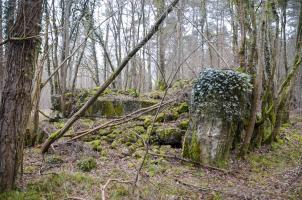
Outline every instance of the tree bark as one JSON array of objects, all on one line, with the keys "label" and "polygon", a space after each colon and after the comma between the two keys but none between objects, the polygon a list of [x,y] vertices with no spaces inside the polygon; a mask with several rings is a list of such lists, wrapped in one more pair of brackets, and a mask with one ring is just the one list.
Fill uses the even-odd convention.
[{"label": "tree bark", "polygon": [[[32,38],[16,41],[8,41],[7,61],[5,68],[8,76],[5,80],[5,84],[2,93],[2,98],[0,104],[0,192],[12,189],[14,185],[23,151],[23,145],[24,133],[31,109],[31,98],[32,82],[34,71],[34,67],[35,57],[37,52],[38,38]],[[16,21],[12,29],[11,34],[14,37],[26,37],[36,35],[38,35],[40,28],[40,23],[42,11],[42,0],[19,0],[18,11]]]},{"label": "tree bark", "polygon": [[[4,63],[3,50],[3,45],[0,45],[0,91],[2,91],[3,81],[4,77],[3,76],[3,67]],[[3,28],[2,24],[3,18],[2,13],[3,11],[2,0],[0,0],[0,43],[4,42],[3,41]],[[0,102],[1,100],[1,92],[0,94]]]}]

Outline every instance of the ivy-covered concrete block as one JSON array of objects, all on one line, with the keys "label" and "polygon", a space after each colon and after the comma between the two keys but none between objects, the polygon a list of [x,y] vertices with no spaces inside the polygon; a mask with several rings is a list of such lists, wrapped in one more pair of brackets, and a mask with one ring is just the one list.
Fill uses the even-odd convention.
[{"label": "ivy-covered concrete block", "polygon": [[235,134],[243,130],[238,130],[238,123],[242,123],[248,114],[249,108],[249,98],[252,87],[249,75],[229,70],[206,69],[202,72],[193,86],[190,110],[190,120],[183,144],[183,157],[205,164],[213,165],[221,167],[228,163],[229,154]]}]

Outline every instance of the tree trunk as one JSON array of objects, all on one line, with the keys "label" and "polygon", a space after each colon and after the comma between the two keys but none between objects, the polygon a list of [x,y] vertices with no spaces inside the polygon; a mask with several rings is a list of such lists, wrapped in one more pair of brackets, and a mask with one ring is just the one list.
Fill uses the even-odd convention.
[{"label": "tree trunk", "polygon": [[[63,41],[63,47],[61,61],[65,60],[65,58],[69,56],[69,49],[70,51],[69,42],[70,37],[69,30],[69,26],[70,22],[69,21],[71,5],[71,1],[69,0],[62,0],[64,1],[63,16],[63,26],[62,24],[63,30],[63,38],[62,43]],[[65,108],[65,101],[64,94],[66,93],[67,87],[67,78],[68,62],[65,62],[61,68],[60,73],[60,86],[61,92],[60,90],[61,98],[61,110],[64,116],[68,116],[67,115]]]},{"label": "tree trunk", "polygon": [[[3,191],[12,189],[14,185],[23,151],[23,147],[24,133],[31,109],[31,98],[32,82],[34,71],[34,64],[38,42],[38,38],[32,38],[16,41],[8,41],[7,61],[5,68],[8,76],[5,80],[5,84],[2,91],[2,98],[0,104],[0,192]],[[12,29],[11,35],[20,38],[38,35],[40,30],[40,23],[42,11],[42,0],[20,0],[18,6],[19,10],[17,16],[16,21]]]},{"label": "tree trunk", "polygon": [[[165,59],[165,48],[164,33],[164,29],[162,24],[160,27],[160,29],[158,35],[158,56],[159,64],[157,76],[157,87],[161,89],[163,89],[167,87],[166,82],[165,78],[166,78]],[[165,1],[163,0],[157,0],[156,2],[157,12],[157,16],[160,16],[164,10],[165,5]]]}]

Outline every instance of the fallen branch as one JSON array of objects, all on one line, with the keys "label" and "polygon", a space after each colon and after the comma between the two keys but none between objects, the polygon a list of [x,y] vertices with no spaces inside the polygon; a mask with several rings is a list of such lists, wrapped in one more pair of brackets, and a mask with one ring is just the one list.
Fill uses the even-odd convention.
[{"label": "fallen branch", "polygon": [[178,3],[179,0],[174,0],[167,9],[160,17],[151,28],[148,34],[133,48],[123,60],[119,66],[113,74],[104,83],[96,93],[96,94],[89,99],[83,106],[83,107],[76,112],[66,123],[64,127],[57,133],[51,137],[48,138],[43,145],[41,151],[43,153],[47,152],[51,144],[64,135],[69,129],[83,114],[97,99],[105,90],[116,78],[127,65],[129,61],[152,37],[159,29],[160,26],[169,13],[173,10],[174,6]]},{"label": "fallen branch", "polygon": [[85,199],[78,197],[69,197],[65,198],[65,200],[85,200]]},{"label": "fallen branch", "polygon": [[206,165],[204,165],[199,162],[194,161],[192,160],[179,157],[178,157],[174,155],[174,156],[162,154],[158,154],[150,152],[148,153],[153,156],[168,158],[171,159],[178,160],[189,163],[191,163],[198,166],[209,169],[219,171],[225,173],[229,173],[229,171],[224,169],[218,168],[212,166]]}]

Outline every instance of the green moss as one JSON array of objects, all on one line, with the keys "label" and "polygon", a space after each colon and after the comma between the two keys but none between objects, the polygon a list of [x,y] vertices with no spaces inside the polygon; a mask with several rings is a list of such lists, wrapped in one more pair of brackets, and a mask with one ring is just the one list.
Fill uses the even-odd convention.
[{"label": "green moss", "polygon": [[101,140],[97,139],[98,140],[94,140],[87,143],[91,146],[91,148],[94,150],[100,152],[102,149],[101,144]]},{"label": "green moss", "polygon": [[179,128],[173,127],[157,127],[155,131],[156,134],[159,139],[160,143],[165,144],[176,144],[181,142],[182,134],[182,133]]},{"label": "green moss", "polygon": [[156,119],[156,122],[163,122],[165,118],[165,114],[163,113],[159,113]]},{"label": "green moss", "polygon": [[142,126],[136,126],[133,128],[137,133],[142,134],[146,132],[145,128]]},{"label": "green moss", "polygon": [[100,129],[99,132],[99,136],[104,136],[109,134],[112,133],[112,130],[109,128],[105,129]]},{"label": "green moss", "polygon": [[53,155],[46,158],[46,163],[51,164],[58,164],[63,163],[63,160],[61,156],[55,155]]},{"label": "green moss", "polygon": [[146,128],[151,125],[152,121],[152,120],[151,116],[147,116],[144,121],[144,127]]},{"label": "green moss", "polygon": [[95,159],[91,157],[78,161],[77,166],[80,170],[86,172],[90,172],[91,170],[95,169],[97,164]]},{"label": "green moss", "polygon": [[127,142],[135,143],[137,140],[137,136],[135,132],[131,131],[127,133],[126,134]]},{"label": "green moss", "polygon": [[110,143],[114,141],[117,137],[121,136],[122,132],[121,130],[116,129],[114,130],[109,134],[107,136],[103,136],[102,139],[106,140],[105,141]]},{"label": "green moss", "polygon": [[60,132],[60,130],[58,130],[56,131],[49,136],[49,140],[50,138],[52,140],[57,138]]},{"label": "green moss", "polygon": [[176,109],[176,111],[180,114],[184,113],[189,112],[189,106],[187,102],[184,102],[180,104]]},{"label": "green moss", "polygon": [[201,153],[200,144],[198,140],[196,131],[195,130],[192,134],[192,138],[190,140],[187,136],[185,139],[183,145],[183,149],[182,153],[183,157],[192,159],[193,160],[197,162],[201,162]]},{"label": "green moss", "polygon": [[[114,105],[114,103],[110,101],[102,101],[102,111],[101,109],[102,115],[103,115],[107,117],[120,116],[122,114],[122,110],[123,110],[122,106],[120,105]],[[116,106],[116,108],[114,107]]]},{"label": "green moss", "polygon": [[177,112],[173,110],[168,110],[170,111],[165,112],[165,117],[164,115],[165,121],[174,121],[178,119],[179,117],[179,116],[178,112]]},{"label": "green moss", "polygon": [[195,133],[197,132],[193,133],[192,141],[191,143],[191,147],[190,151],[191,159],[195,161],[200,161],[201,153],[200,145],[197,137],[197,133]]},{"label": "green moss", "polygon": [[179,128],[183,130],[187,130],[189,125],[189,119],[185,119],[185,120],[180,121],[178,125]]},{"label": "green moss", "polygon": [[121,146],[121,145],[118,140],[116,140],[112,142],[111,147],[114,149],[116,149]]}]

